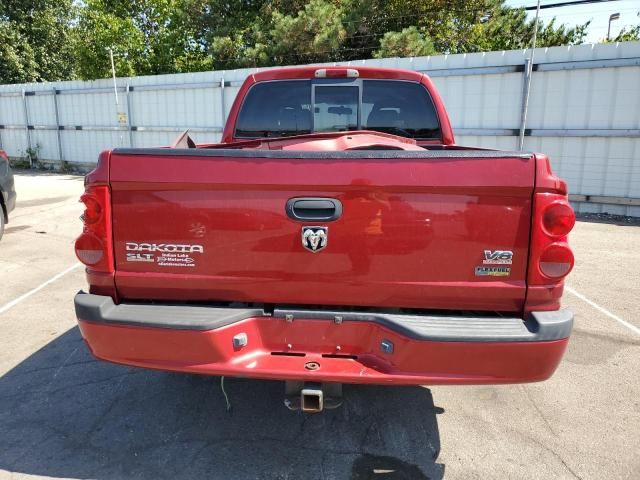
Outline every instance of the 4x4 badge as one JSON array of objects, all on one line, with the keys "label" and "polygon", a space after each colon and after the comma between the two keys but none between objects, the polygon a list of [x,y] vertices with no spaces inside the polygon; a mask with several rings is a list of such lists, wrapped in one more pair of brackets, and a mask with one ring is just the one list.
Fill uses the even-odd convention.
[{"label": "4x4 badge", "polygon": [[304,248],[314,253],[316,253],[323,249],[327,246],[328,238],[328,227],[312,226],[302,227],[302,244]]}]

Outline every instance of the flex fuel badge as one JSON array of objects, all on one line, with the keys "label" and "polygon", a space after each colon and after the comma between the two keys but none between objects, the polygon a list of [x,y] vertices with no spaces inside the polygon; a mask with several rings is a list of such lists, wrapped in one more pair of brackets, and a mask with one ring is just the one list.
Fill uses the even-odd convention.
[{"label": "flex fuel badge", "polygon": [[196,263],[195,254],[201,254],[205,251],[202,245],[184,244],[166,244],[146,243],[126,242],[126,257],[128,262],[151,262],[164,267],[195,267]]},{"label": "flex fuel badge", "polygon": [[496,276],[501,277],[510,275],[510,267],[499,267],[479,266],[475,266],[475,276]]}]

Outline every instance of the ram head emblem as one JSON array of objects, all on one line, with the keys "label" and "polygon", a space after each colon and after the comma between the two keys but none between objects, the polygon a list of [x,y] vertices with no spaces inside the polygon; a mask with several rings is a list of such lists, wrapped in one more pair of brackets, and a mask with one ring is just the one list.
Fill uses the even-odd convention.
[{"label": "ram head emblem", "polygon": [[327,246],[328,238],[328,228],[326,227],[307,226],[302,228],[302,244],[304,248],[314,253],[318,252]]}]

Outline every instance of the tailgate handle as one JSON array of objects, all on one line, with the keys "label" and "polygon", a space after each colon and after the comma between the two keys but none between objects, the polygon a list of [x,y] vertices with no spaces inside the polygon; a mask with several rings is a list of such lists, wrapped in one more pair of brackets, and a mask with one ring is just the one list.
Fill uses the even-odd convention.
[{"label": "tailgate handle", "polygon": [[332,221],[338,219],[342,213],[342,205],[339,200],[328,198],[321,198],[300,197],[296,198],[292,198],[287,201],[286,208],[287,215],[294,220],[303,221]]}]

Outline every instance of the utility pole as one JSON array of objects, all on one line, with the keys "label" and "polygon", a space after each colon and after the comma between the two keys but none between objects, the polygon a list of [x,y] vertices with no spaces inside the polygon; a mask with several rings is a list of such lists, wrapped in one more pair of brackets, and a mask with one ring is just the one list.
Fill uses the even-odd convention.
[{"label": "utility pole", "polygon": [[113,52],[112,48],[109,47],[107,48],[110,54],[110,59],[112,74],[114,90],[115,97],[116,111],[118,111],[118,95],[117,91],[116,74],[115,69]]},{"label": "utility pole", "polygon": [[[132,141],[131,138],[131,130],[129,120],[129,99],[128,95],[129,89],[128,84],[126,89],[127,97],[127,105],[126,103],[127,112],[120,112],[115,67],[114,60],[113,49],[109,47],[106,47],[110,54],[110,59],[112,74],[113,84],[115,99],[116,113],[119,126],[120,125],[127,125],[127,129],[129,130],[130,141],[129,139],[130,145]],[[120,138],[121,143],[125,142],[121,133]]]},{"label": "utility pole", "polygon": [[538,0],[537,4],[533,37],[529,61],[526,65],[525,87],[523,94],[524,95],[522,112],[518,146],[519,150],[522,151],[524,146],[524,138],[530,93],[531,81],[534,56],[534,51],[536,47],[538,24],[540,9],[540,0]]}]

